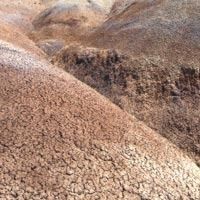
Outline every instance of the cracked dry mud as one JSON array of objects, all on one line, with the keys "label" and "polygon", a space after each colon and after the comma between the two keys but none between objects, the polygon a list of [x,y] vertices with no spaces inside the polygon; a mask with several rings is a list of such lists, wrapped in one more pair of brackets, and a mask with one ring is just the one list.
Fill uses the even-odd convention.
[{"label": "cracked dry mud", "polygon": [[66,73],[51,66],[47,63],[41,62],[23,50],[18,49],[2,41],[0,47],[0,88],[1,92],[0,123],[1,128],[0,141],[0,175],[0,198],[5,199],[182,199],[199,199],[200,169],[178,149],[142,123],[122,111],[96,92]]},{"label": "cracked dry mud", "polygon": [[[53,30],[61,36],[59,40],[52,34],[53,39],[39,31],[28,33],[32,28],[32,22],[35,16],[47,6],[51,6],[57,0],[28,1],[18,0],[10,2],[4,0],[0,2],[0,157],[0,200],[117,200],[200,200],[200,169],[193,160],[188,157],[186,153],[178,148],[179,144],[175,145],[150,128],[146,120],[140,121],[136,118],[146,117],[145,113],[139,112],[144,106],[148,98],[149,107],[159,106],[156,94],[160,94],[162,103],[170,106],[170,95],[178,97],[183,89],[185,96],[182,102],[188,107],[188,102],[197,107],[199,98],[199,74],[198,67],[185,66],[169,65],[160,61],[151,62],[147,58],[135,57],[113,50],[86,47],[81,45],[69,46],[63,49],[51,59],[53,63],[59,64],[59,66],[50,64],[47,56],[37,47],[41,45],[46,54],[53,55],[62,48],[63,43],[70,44],[68,39],[62,37],[63,32],[53,25]],[[139,108],[130,115],[108,100],[107,97],[126,111],[130,108],[123,99],[124,92],[133,98],[132,104]],[[111,14],[116,15],[129,5],[134,0],[125,0],[113,7]],[[176,82],[179,75],[178,89],[167,83],[164,94],[158,85],[170,77],[172,82]],[[20,11],[23,21],[16,20],[12,10]],[[83,82],[91,86],[106,96],[102,96]],[[83,81],[81,82],[61,68],[63,68]],[[142,102],[139,101],[143,92],[147,95]],[[173,137],[182,138],[182,134],[176,135],[171,131]],[[156,119],[153,112],[151,116],[156,126]],[[198,144],[198,133],[196,143],[192,143],[191,148]],[[167,71],[167,76],[160,76],[163,71]],[[142,7],[136,3],[136,11]],[[27,30],[24,30],[24,21],[27,25]],[[192,130],[199,127],[196,123]],[[133,91],[139,92],[134,97]],[[29,40],[28,35],[36,41]],[[198,110],[195,115],[198,121]],[[89,5],[94,1],[86,1]],[[195,119],[191,113],[191,121]],[[69,34],[73,31],[68,27]],[[81,38],[74,38],[77,42]],[[173,131],[177,126],[172,126]],[[65,4],[71,1],[65,0]],[[194,135],[190,135],[193,140]],[[184,138],[186,143],[189,141]],[[70,16],[66,15],[68,20]]]}]

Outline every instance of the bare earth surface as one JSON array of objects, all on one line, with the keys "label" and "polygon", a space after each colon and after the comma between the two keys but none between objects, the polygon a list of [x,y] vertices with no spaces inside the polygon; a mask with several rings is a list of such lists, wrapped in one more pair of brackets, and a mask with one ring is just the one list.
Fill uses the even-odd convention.
[{"label": "bare earth surface", "polygon": [[[118,24],[137,18],[142,25],[157,29],[157,14],[166,9],[175,12],[171,5],[179,5],[180,13],[183,12],[180,1],[119,1],[114,4],[109,15],[112,1],[29,1],[2,1],[0,3],[0,183],[0,200],[107,200],[200,200],[200,190],[199,145],[199,98],[200,82],[198,55],[198,33],[192,30],[198,30],[198,22],[197,17],[198,4],[191,4],[188,16],[192,16],[190,25],[189,17],[184,18],[189,25],[182,31],[193,35],[181,34],[188,37],[185,43],[178,37],[181,45],[189,45],[191,53],[176,54],[169,62],[170,54],[162,52],[162,41],[158,50],[153,47],[151,51],[146,50],[135,53],[133,29],[129,27],[129,32],[123,37],[124,26],[118,28]],[[153,18],[142,17],[147,7]],[[148,30],[145,34],[154,41],[157,36],[151,37],[154,31]],[[142,41],[139,36],[143,37],[142,33],[137,35],[138,43]],[[171,37],[166,36],[166,40],[171,44]],[[167,24],[176,19],[169,18]],[[172,48],[168,46],[166,51],[170,52]],[[149,45],[145,40],[144,49]],[[162,26],[160,34],[166,30]],[[184,56],[189,56],[188,61]]]},{"label": "bare earth surface", "polygon": [[72,74],[79,79],[97,90],[123,109],[146,123],[152,128],[186,151],[189,155],[195,159],[197,163],[200,163],[200,119],[199,115],[200,97],[200,80],[199,65],[192,64],[176,64],[167,62],[156,57],[151,57],[147,59],[147,57],[134,58],[123,54],[118,51],[111,49],[88,48],[78,45],[73,45],[65,48],[52,58],[52,62]]},{"label": "bare earth surface", "polygon": [[[127,0],[123,1],[118,1],[113,7],[108,20],[88,36],[88,43],[77,44],[68,46],[55,57],[53,58],[53,62],[97,90],[125,110],[139,119],[184,150],[200,164],[200,66],[199,60],[200,56],[200,16],[198,11],[200,7],[199,1],[166,1],[154,0],[144,1]],[[91,49],[90,46],[96,47]]]},{"label": "bare earth surface", "polygon": [[164,199],[177,199],[190,197],[194,199],[199,199],[200,170],[192,161],[167,141],[140,122],[129,116],[97,93],[69,75],[38,60],[22,50],[17,49],[9,44],[1,41],[0,56],[1,63],[0,72],[1,106],[0,110],[1,128],[1,161],[0,165],[1,171],[0,185],[2,198],[11,199],[19,198],[38,199],[96,199],[140,199],[144,198],[153,199],[159,198]]}]

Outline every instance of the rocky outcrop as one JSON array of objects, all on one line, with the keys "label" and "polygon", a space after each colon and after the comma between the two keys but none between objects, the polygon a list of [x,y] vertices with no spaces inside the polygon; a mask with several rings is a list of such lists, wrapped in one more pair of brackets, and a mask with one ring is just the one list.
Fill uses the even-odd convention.
[{"label": "rocky outcrop", "polygon": [[54,56],[51,62],[62,68],[98,91],[120,107],[144,122],[149,126],[154,129],[190,154],[200,164],[199,156],[200,156],[199,140],[200,136],[200,128],[199,124],[200,120],[199,114],[200,82],[200,69],[198,65],[190,64],[187,63],[183,64],[175,65],[155,57],[148,58],[132,58],[131,56],[125,55],[115,50],[92,48],[88,48],[78,45],[73,45],[67,47]]}]

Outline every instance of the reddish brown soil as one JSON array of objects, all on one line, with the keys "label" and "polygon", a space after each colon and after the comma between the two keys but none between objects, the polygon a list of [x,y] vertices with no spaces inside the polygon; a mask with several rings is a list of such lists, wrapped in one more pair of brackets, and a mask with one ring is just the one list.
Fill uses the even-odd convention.
[{"label": "reddish brown soil", "polygon": [[199,199],[200,172],[198,167],[180,151],[166,140],[139,121],[125,113],[102,96],[66,73],[51,66],[47,63],[40,61],[28,53],[16,48],[9,44],[1,42],[0,55],[0,88],[1,92],[0,99],[0,124],[1,128],[0,141],[1,173],[0,186],[2,199],[12,199],[16,198],[27,199],[74,199],[98,199],[155,199],[160,196],[171,199],[186,198]]},{"label": "reddish brown soil", "polygon": [[[167,1],[154,1],[151,6],[148,2],[136,4],[133,17],[130,11],[131,5],[113,8],[112,17],[98,29],[106,36],[100,39],[97,32],[93,32],[89,42],[96,46],[107,46],[121,49],[121,53],[117,50],[90,48],[81,45],[69,46],[63,49],[52,58],[52,62],[59,65],[51,65],[37,45],[54,41],[51,50],[56,47],[57,39],[64,34],[63,24],[68,27],[68,35],[72,35],[74,39],[63,37],[67,43],[80,40],[84,43],[83,38],[84,34],[92,32],[99,22],[89,18],[91,13],[81,17],[79,10],[70,16],[65,12],[57,15],[45,16],[46,10],[34,20],[35,31],[28,35],[38,43],[36,44],[27,37],[33,16],[45,5],[38,1],[12,1],[7,5],[8,1],[2,0],[0,4],[5,6],[0,8],[0,12],[5,12],[5,15],[0,15],[0,182],[0,199],[13,200],[18,199],[43,200],[92,200],[96,199],[123,200],[189,199],[200,200],[200,170],[193,160],[187,156],[188,151],[198,161],[199,145],[199,67],[197,60],[197,49],[198,43],[183,52],[194,52],[177,56],[177,62],[167,60],[170,54],[165,54],[161,49],[163,43],[159,43],[157,52],[160,57],[155,56],[156,50],[141,52],[135,55],[132,40],[132,28],[121,37],[120,31],[124,31],[123,27],[117,28],[117,32],[110,31],[117,23],[121,18],[123,25],[130,13],[130,19],[147,11],[153,14],[151,9],[170,8],[164,6]],[[184,43],[179,39],[180,44],[186,47],[189,41],[195,42],[199,35],[195,33],[197,21],[192,20],[192,26],[186,26],[192,35],[182,34],[189,39]],[[27,15],[22,15],[23,21],[9,20],[13,9],[22,12],[22,8],[31,12]],[[63,70],[58,68],[63,68],[84,82],[78,80]],[[29,24],[26,31],[21,23],[25,21]],[[168,42],[173,45],[175,50],[181,50],[176,44]],[[101,95],[83,82],[93,87],[105,96]],[[144,39],[144,46],[150,44]],[[149,31],[150,39],[154,32]],[[168,1],[175,4],[180,1]],[[187,153],[177,148],[182,147]],[[62,16],[66,16],[61,23]],[[83,26],[86,31],[81,32]],[[72,17],[71,21],[64,22]],[[172,144],[169,140],[173,141],[176,145]],[[57,38],[55,33],[60,33]],[[185,59],[186,54],[190,59]],[[119,105],[124,111],[114,104]],[[110,39],[108,33],[112,33]],[[195,13],[188,9],[193,15]],[[154,44],[155,35],[152,40]],[[115,103],[110,102],[107,97]],[[129,51],[129,55],[124,54]]]},{"label": "reddish brown soil", "polygon": [[[78,78],[99,91],[102,94],[108,97],[116,104],[141,120],[190,154],[200,164],[200,100],[200,63],[199,65],[200,52],[199,17],[198,12],[200,5],[198,1],[189,1],[185,3],[182,1],[140,1],[126,0],[120,1],[114,5],[108,20],[93,33],[89,35],[88,40],[83,46],[68,47],[60,53],[53,60],[58,66],[63,67]],[[115,52],[119,49],[122,55],[129,55],[124,59],[115,61]],[[98,47],[95,49],[91,49],[86,45]]]},{"label": "reddish brown soil", "polygon": [[118,48],[129,54],[136,56],[146,55],[145,56],[151,55],[158,56],[162,58],[166,58],[171,61],[190,62],[188,61],[198,62],[200,54],[199,47],[199,14],[200,4],[198,0],[194,1],[190,0],[186,2],[182,1],[161,0],[145,1],[125,0],[125,2],[129,2],[128,6],[122,6],[122,9],[113,8],[113,14],[101,27],[97,29],[95,33],[89,36],[89,42],[93,45],[105,48]]},{"label": "reddish brown soil", "polygon": [[200,103],[200,78],[199,67],[192,63],[178,64],[170,63],[155,57],[148,58],[133,58],[127,55],[123,55],[115,50],[110,50],[94,48],[88,48],[78,45],[74,45],[65,48],[52,58],[52,63],[56,64],[75,76],[75,77],[89,85],[107,97],[120,107],[144,122],[184,150],[200,164],[200,125],[199,109]]},{"label": "reddish brown soil", "polygon": [[33,23],[35,30],[28,35],[35,41],[50,39],[54,38],[55,39],[63,39],[69,43],[76,40],[86,36],[100,24],[105,20],[105,12],[92,7],[87,7],[71,3],[72,4],[60,3],[56,3],[46,9],[38,15],[37,15],[33,21]]}]

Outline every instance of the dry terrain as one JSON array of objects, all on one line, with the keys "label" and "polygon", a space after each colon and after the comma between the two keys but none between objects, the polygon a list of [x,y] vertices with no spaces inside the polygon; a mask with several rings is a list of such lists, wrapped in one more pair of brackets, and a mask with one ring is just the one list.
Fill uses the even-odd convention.
[{"label": "dry terrain", "polygon": [[0,5],[0,190],[0,200],[118,200],[200,200],[200,105],[199,24],[198,1],[194,1],[136,0],[111,1],[95,0],[86,1],[52,0],[44,0],[32,1],[25,0],[7,1],[1,0]]},{"label": "dry terrain", "polygon": [[200,15],[198,11],[200,10],[200,5],[199,1],[176,1],[152,0],[146,1],[124,0],[115,3],[108,18],[102,25],[85,38],[87,42],[82,42],[78,40],[78,44],[69,45],[60,52],[53,59],[53,63],[55,63],[97,90],[123,109],[132,114],[152,128],[184,150],[200,164],[200,65],[199,61],[200,55]]}]

